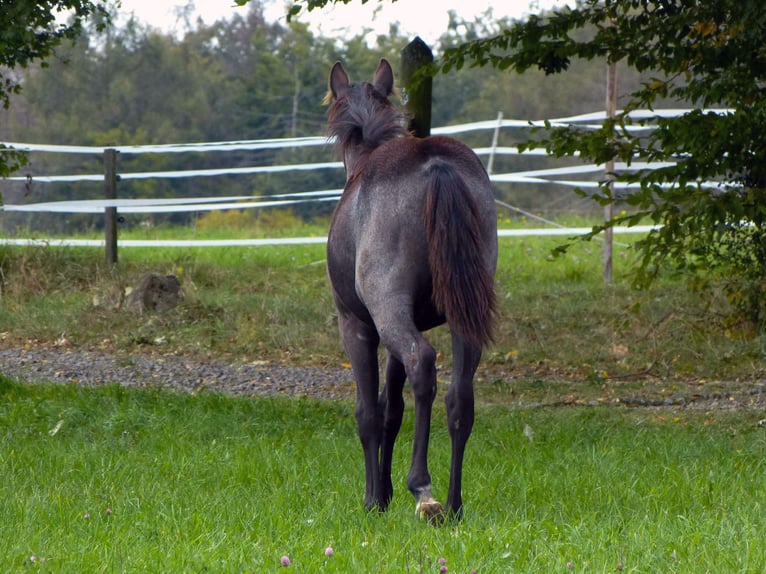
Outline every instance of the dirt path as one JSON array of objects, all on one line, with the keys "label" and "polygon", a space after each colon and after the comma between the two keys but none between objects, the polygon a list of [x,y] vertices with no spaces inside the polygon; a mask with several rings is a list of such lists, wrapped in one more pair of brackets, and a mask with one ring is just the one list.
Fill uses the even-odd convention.
[{"label": "dirt path", "polygon": [[[128,386],[167,388],[184,392],[208,391],[243,396],[304,396],[322,399],[353,398],[355,390],[350,369],[289,366],[259,362],[251,363],[203,360],[175,354],[125,354],[41,345],[24,347],[0,348],[0,374],[29,382],[73,382],[85,385],[117,383]],[[485,380],[476,384],[479,402],[501,403],[520,408],[612,405],[639,408],[663,408],[721,410],[748,409],[766,411],[766,381],[756,381],[709,384],[705,386],[675,385],[669,392],[666,385],[655,383],[637,387],[605,386],[606,390],[583,391],[583,386],[572,382],[569,389],[552,391],[546,382],[538,383],[539,391],[520,390],[523,386],[517,376],[503,381],[504,391],[497,391]],[[440,371],[440,380],[448,380],[449,373]],[[491,380],[503,379],[504,374],[496,373]]]},{"label": "dirt path", "polygon": [[119,355],[103,352],[40,346],[42,347],[0,349],[0,371],[3,375],[33,383],[46,381],[59,382],[74,382],[86,385],[117,383],[128,386],[168,388],[185,392],[211,391],[235,395],[287,396],[310,396],[318,398],[339,398],[353,395],[354,387],[350,370],[307,367],[291,367],[271,364],[204,361],[177,355]]}]

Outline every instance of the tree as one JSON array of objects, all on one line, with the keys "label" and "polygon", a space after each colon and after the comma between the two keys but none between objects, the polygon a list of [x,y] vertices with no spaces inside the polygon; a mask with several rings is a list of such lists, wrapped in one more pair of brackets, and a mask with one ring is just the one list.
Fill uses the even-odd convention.
[{"label": "tree", "polygon": [[[640,254],[637,280],[645,286],[666,268],[704,271],[705,278],[723,278],[730,300],[762,329],[766,329],[766,102],[766,49],[763,40],[766,29],[766,13],[760,0],[582,0],[573,8],[567,7],[547,15],[533,15],[523,22],[514,22],[491,37],[480,38],[446,50],[437,65],[442,73],[468,64],[522,72],[537,68],[550,75],[565,72],[576,59],[613,61],[653,76],[633,92],[624,108],[596,132],[574,128],[548,129],[527,147],[542,146],[556,156],[579,154],[583,158],[600,164],[616,158],[629,164],[640,160],[660,167],[615,174],[617,181],[640,184],[640,190],[624,198],[635,208],[630,214],[598,226],[589,237],[617,223],[635,224],[648,219],[662,226],[636,245]],[[652,109],[663,98],[671,98],[695,109],[678,117],[652,118],[655,128],[650,133],[630,129],[649,120],[632,120],[631,111]],[[295,15],[303,8],[312,9],[343,0],[296,0],[289,13]],[[602,203],[614,200],[606,182],[593,197]],[[706,110],[711,107],[727,109],[722,113]]]},{"label": "tree", "polygon": [[[26,68],[31,62],[40,61],[44,66],[45,61],[59,44],[66,39],[73,40],[81,33],[84,21],[90,18],[100,19],[105,22],[108,18],[104,0],[42,0],[35,2],[24,0],[4,0],[1,7],[0,22],[0,102],[6,110],[10,103],[10,95],[20,91],[20,86],[14,75],[14,70],[19,67]],[[17,152],[4,150],[0,155],[0,176],[6,176],[11,172],[23,165],[24,155]],[[62,20],[62,16],[68,16],[67,20]]]},{"label": "tree", "polygon": [[[65,42],[56,48],[45,67],[34,65],[16,72],[25,89],[12,97],[11,112],[0,109],[0,141],[22,141],[107,147],[112,146],[271,138],[322,134],[325,121],[326,67],[316,62],[330,63],[340,58],[358,64],[359,77],[377,63],[381,55],[391,57],[406,40],[393,35],[377,37],[378,47],[370,48],[367,36],[360,34],[341,47],[334,38],[315,37],[306,25],[295,21],[287,25],[266,22],[260,2],[250,2],[250,11],[207,25],[201,23],[189,28],[181,39],[129,19],[122,23],[97,26],[95,21],[85,22],[76,43]],[[342,170],[313,170],[243,177],[122,179],[119,196],[146,198],[283,193],[288,190],[336,189],[343,182]],[[249,166],[260,163],[295,164],[331,161],[331,149],[319,146],[256,151],[194,154],[120,154],[120,172],[174,171]],[[36,184],[35,177],[71,172],[98,173],[102,168],[100,156],[30,152],[27,172],[34,177],[30,182],[2,185],[9,200],[85,199],[101,196],[100,187],[88,182],[58,182],[54,184]],[[19,226],[60,231],[94,225],[92,215],[62,217],[51,214],[22,215],[17,213],[4,215],[2,225],[10,229]],[[331,204],[304,204],[294,209],[302,218],[326,214]],[[153,216],[156,222],[186,223],[192,215],[179,213]],[[124,225],[147,221],[145,216],[128,216]]]},{"label": "tree", "polygon": [[[681,1],[615,0],[603,2],[587,0],[574,9],[563,9],[547,18],[535,17],[504,30],[502,34],[447,52],[442,61],[442,68],[460,67],[466,60],[521,72],[536,66],[549,74],[565,71],[574,58],[602,58],[609,62],[622,62],[641,72],[650,71],[656,75],[631,94],[629,102],[613,121],[606,121],[600,131],[587,132],[573,128],[550,130],[542,143],[555,156],[579,154],[600,164],[614,158],[629,163],[640,160],[665,166],[616,175],[617,180],[640,183],[640,191],[625,198],[637,211],[604,225],[639,222],[647,217],[662,227],[637,244],[641,254],[638,282],[646,285],[664,268],[703,270],[706,278],[722,278],[732,303],[763,330],[766,326],[766,168],[766,90],[766,50],[763,45],[766,15],[757,0]],[[631,111],[651,108],[665,96],[692,106],[695,110],[676,117],[655,119],[656,128],[648,134],[632,131]],[[590,26],[594,34],[585,41],[573,40],[573,32]],[[594,198],[602,202],[613,201],[610,189],[606,184]],[[724,114],[704,110],[711,107],[726,108]]]}]

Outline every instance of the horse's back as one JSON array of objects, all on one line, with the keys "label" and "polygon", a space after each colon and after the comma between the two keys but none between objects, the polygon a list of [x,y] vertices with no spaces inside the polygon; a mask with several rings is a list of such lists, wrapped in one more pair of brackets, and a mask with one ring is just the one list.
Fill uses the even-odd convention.
[{"label": "horse's back", "polygon": [[452,138],[434,137],[425,139],[401,138],[386,142],[371,153],[359,178],[350,183],[336,211],[328,247],[328,267],[337,299],[361,318],[372,320],[368,313],[371,307],[390,305],[391,296],[408,301],[420,329],[427,329],[443,322],[444,318],[432,304],[432,279],[424,214],[426,200],[435,170],[448,172],[461,180],[474,205],[487,249],[485,255],[487,269],[493,274],[496,257],[496,219],[492,189],[482,163],[469,147]]},{"label": "horse's back", "polygon": [[482,218],[489,219],[485,223],[490,226],[495,226],[494,197],[489,180],[483,165],[473,151],[461,142],[453,138],[437,136],[423,139],[405,138],[388,141],[373,152],[363,173],[359,191],[359,200],[363,207],[359,216],[369,216],[369,226],[383,226],[391,230],[402,227],[402,233],[423,231],[422,210],[435,168],[451,170],[465,183],[466,188],[479,209]]},{"label": "horse's back", "polygon": [[[422,197],[430,168],[435,162],[443,162],[457,172],[465,181],[474,196],[492,201],[492,192],[487,175],[482,163],[472,150],[461,142],[453,138],[441,136],[436,136],[424,139],[404,138],[388,141],[373,152],[364,171],[364,186],[370,195],[386,194],[386,191],[404,193],[403,200],[409,199],[414,203]],[[392,189],[384,188],[396,182],[400,183]]]}]

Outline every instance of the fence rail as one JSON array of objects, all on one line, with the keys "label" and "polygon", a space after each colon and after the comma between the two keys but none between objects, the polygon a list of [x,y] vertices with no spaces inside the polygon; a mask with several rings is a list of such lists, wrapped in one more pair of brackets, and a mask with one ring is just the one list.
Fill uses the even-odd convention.
[{"label": "fence rail", "polygon": [[[327,240],[326,236],[306,237],[243,239],[203,240],[118,240],[118,246],[128,248],[139,248],[143,247],[164,248],[249,247],[292,245],[324,244]],[[65,247],[105,247],[105,240],[89,239],[30,239],[0,238],[0,245],[26,246]],[[498,230],[498,237],[551,236],[562,236],[573,237],[591,232],[591,228],[581,227],[574,228],[566,227],[554,228],[504,229]],[[635,226],[633,227],[614,227],[614,234],[624,234],[647,233],[658,226]]]}]

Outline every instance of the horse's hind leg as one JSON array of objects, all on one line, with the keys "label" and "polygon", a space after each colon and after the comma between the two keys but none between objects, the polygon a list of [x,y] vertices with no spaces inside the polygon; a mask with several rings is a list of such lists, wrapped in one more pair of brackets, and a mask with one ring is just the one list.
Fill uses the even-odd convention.
[{"label": "horse's hind leg", "polygon": [[357,387],[356,414],[359,436],[364,450],[366,483],[365,494],[365,507],[369,510],[377,507],[381,509],[385,508],[384,498],[381,494],[381,487],[379,461],[379,452],[383,430],[382,414],[378,401],[379,378],[377,352],[379,338],[375,329],[352,316],[341,312],[339,316],[339,328],[344,347],[351,363]]},{"label": "horse's hind leg", "polygon": [[380,469],[381,475],[381,495],[383,504],[387,505],[393,497],[393,487],[391,477],[392,458],[396,438],[400,429],[404,410],[404,401],[402,392],[406,377],[404,365],[396,358],[389,353],[386,366],[386,380],[384,389],[380,397],[380,405],[383,412],[383,436],[381,444]]},{"label": "horse's hind leg", "polygon": [[413,325],[407,325],[405,321],[398,321],[399,317],[389,317],[388,321],[384,320],[378,322],[381,338],[391,354],[403,365],[405,373],[412,386],[415,403],[415,426],[411,467],[407,479],[407,486],[416,499],[416,511],[419,517],[431,521],[440,521],[443,514],[441,504],[434,499],[431,492],[431,479],[428,467],[428,449],[432,408],[436,392],[436,354],[433,348],[422,336]]},{"label": "horse's hind leg", "polygon": [[420,334],[413,344],[404,366],[412,386],[415,402],[415,423],[412,462],[407,481],[408,488],[416,498],[416,512],[419,518],[432,522],[441,522],[443,518],[443,510],[441,504],[433,498],[431,490],[431,478],[428,469],[428,452],[432,407],[437,392],[436,371],[436,352]]},{"label": "horse's hind leg", "polygon": [[473,378],[481,357],[481,348],[474,347],[465,343],[460,336],[452,333],[453,355],[453,370],[451,384],[445,398],[447,409],[448,426],[452,445],[450,480],[447,503],[447,510],[449,514],[458,518],[462,516],[462,469],[465,447],[472,431],[474,420],[474,399]]}]

